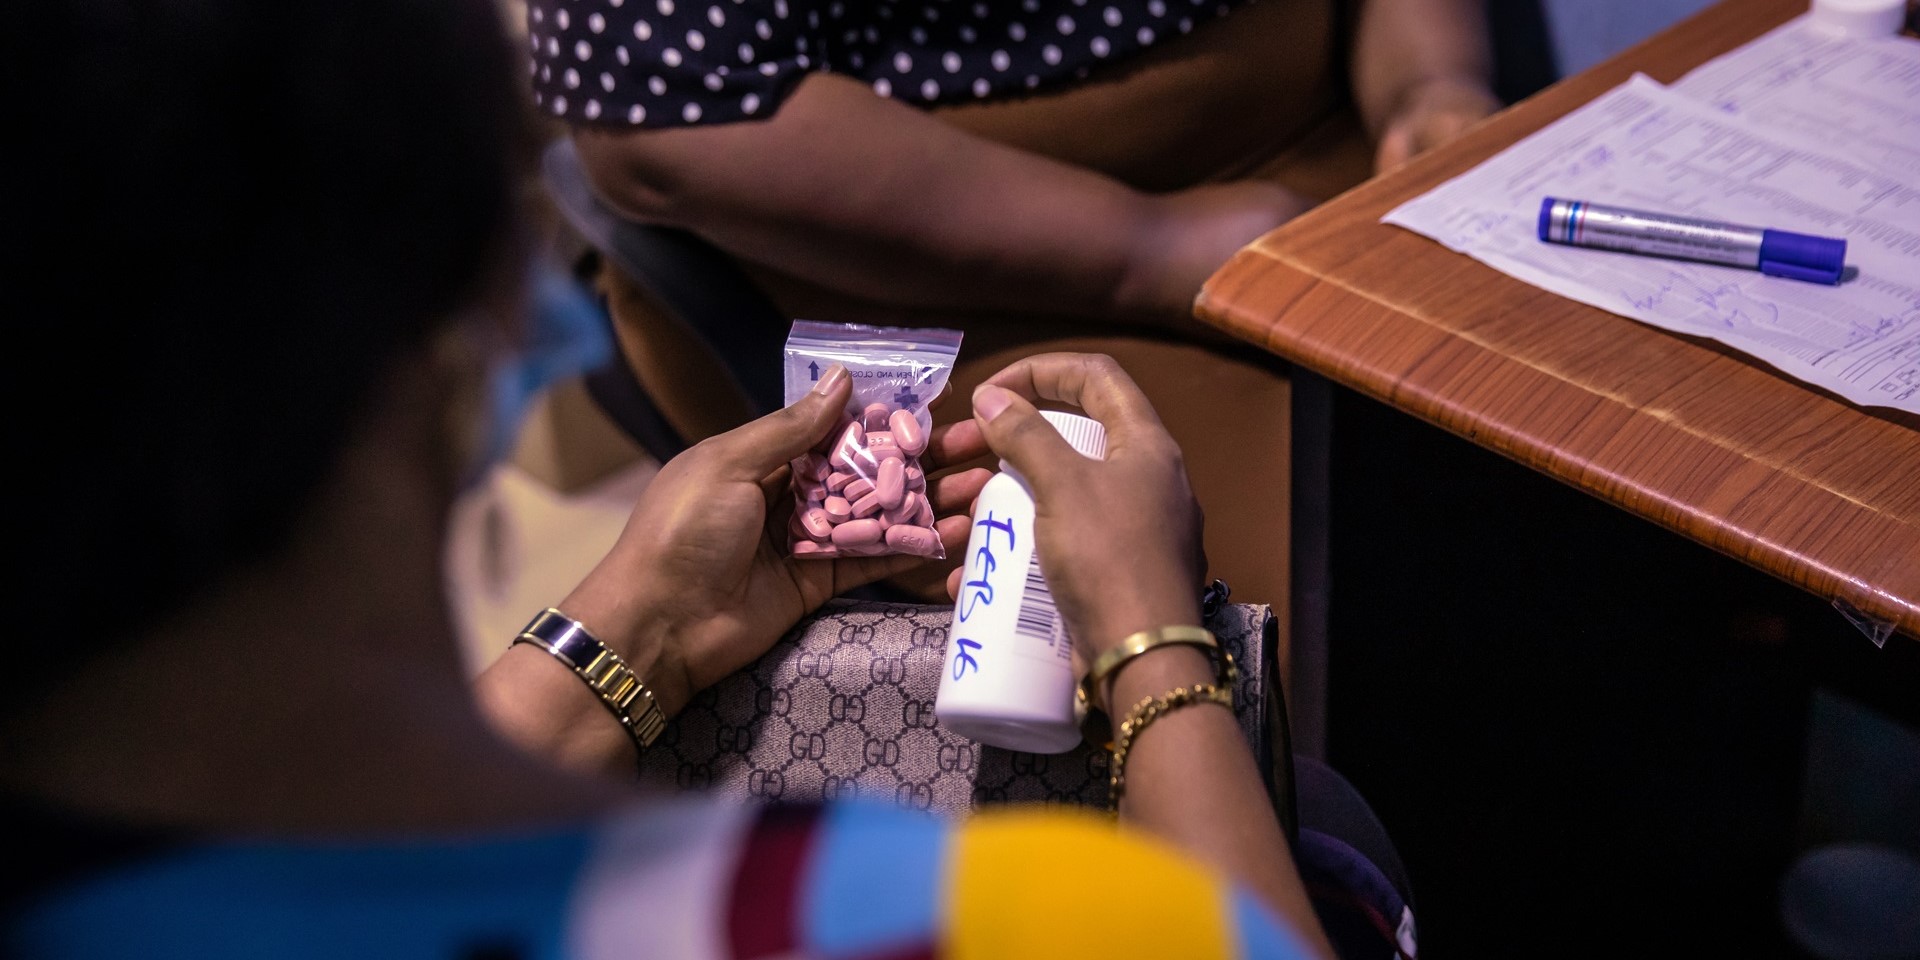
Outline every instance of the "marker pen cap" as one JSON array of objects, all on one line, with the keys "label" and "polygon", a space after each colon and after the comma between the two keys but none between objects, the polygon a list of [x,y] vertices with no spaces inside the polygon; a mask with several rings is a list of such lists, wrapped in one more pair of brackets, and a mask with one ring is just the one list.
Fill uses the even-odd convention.
[{"label": "marker pen cap", "polygon": [[1844,268],[1846,240],[1768,229],[1763,232],[1759,268],[1764,274],[1811,282],[1838,284]]}]

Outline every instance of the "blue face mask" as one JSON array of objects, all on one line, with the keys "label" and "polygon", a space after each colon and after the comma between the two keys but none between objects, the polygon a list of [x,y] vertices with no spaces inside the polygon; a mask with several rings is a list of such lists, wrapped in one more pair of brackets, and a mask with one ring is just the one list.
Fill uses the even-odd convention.
[{"label": "blue face mask", "polygon": [[553,383],[594,370],[613,359],[614,352],[609,318],[594,297],[577,281],[545,263],[535,269],[527,335],[521,350],[497,356],[488,367],[485,430],[480,450],[464,487],[479,483],[495,465],[505,460],[517,438],[524,419],[538,394]]}]

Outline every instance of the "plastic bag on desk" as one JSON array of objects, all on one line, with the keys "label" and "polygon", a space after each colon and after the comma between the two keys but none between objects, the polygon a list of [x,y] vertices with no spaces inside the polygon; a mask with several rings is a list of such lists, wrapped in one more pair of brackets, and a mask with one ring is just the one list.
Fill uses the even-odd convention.
[{"label": "plastic bag on desk", "polygon": [[902,554],[944,559],[921,459],[933,426],[928,406],[945,389],[963,338],[959,331],[931,328],[891,328],[796,321],[785,348],[785,400],[790,405],[808,394],[819,377],[835,363],[845,366],[854,388],[842,421],[817,448],[793,462],[794,517],[789,524],[789,550],[797,559]]}]

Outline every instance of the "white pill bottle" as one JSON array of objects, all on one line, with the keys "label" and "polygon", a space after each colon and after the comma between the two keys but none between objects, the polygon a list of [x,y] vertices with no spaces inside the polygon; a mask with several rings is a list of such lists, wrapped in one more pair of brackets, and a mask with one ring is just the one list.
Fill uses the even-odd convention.
[{"label": "white pill bottle", "polygon": [[[1040,566],[1033,531],[1035,501],[1026,479],[1003,460],[998,474],[986,484],[977,501],[935,709],[938,720],[951,731],[989,745],[1032,753],[1060,753],[1073,749],[1082,739],[1076,714],[1071,640],[1056,610]],[[1079,453],[1093,459],[1105,459],[1105,426],[1089,417],[1043,410],[1041,414]]]}]

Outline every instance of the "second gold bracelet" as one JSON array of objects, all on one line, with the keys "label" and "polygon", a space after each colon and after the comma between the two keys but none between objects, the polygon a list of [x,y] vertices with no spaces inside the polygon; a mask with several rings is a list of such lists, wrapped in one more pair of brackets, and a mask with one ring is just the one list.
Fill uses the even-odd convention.
[{"label": "second gold bracelet", "polygon": [[1110,807],[1116,811],[1125,790],[1125,765],[1134,740],[1157,719],[1180,708],[1201,703],[1216,703],[1232,711],[1234,706],[1232,686],[1201,684],[1191,687],[1177,687],[1162,696],[1145,698],[1133,707],[1117,729],[1110,760],[1109,797]]}]

